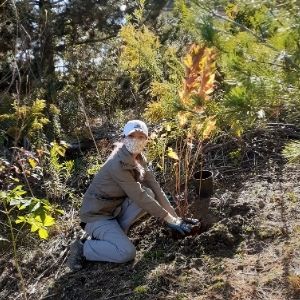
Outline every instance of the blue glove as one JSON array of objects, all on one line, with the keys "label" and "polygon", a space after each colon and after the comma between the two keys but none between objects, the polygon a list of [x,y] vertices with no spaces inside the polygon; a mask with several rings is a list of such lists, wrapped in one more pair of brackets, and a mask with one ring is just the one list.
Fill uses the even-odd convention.
[{"label": "blue glove", "polygon": [[175,224],[169,223],[167,221],[167,226],[173,230],[175,230],[182,234],[183,235],[187,234],[185,233],[190,233],[191,231],[191,225],[188,224],[183,221],[182,220],[179,224]]}]

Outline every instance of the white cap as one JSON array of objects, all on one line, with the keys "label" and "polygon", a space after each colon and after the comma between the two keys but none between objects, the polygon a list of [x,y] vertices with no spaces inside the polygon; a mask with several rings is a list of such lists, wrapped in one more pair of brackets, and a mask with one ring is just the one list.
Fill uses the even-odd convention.
[{"label": "white cap", "polygon": [[130,120],[132,121],[128,121],[124,127],[123,132],[124,135],[127,136],[132,133],[135,132],[141,132],[145,134],[148,138],[148,129],[146,125],[143,121],[137,120]]}]

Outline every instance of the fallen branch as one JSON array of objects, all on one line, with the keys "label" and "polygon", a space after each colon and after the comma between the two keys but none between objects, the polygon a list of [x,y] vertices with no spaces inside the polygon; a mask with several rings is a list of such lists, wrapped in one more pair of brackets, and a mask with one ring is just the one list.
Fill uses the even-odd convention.
[{"label": "fallen branch", "polygon": [[284,123],[270,122],[272,123],[267,123],[267,126],[280,126],[289,127],[293,127],[297,129],[298,130],[300,130],[300,128],[297,127],[297,125],[289,123]]}]

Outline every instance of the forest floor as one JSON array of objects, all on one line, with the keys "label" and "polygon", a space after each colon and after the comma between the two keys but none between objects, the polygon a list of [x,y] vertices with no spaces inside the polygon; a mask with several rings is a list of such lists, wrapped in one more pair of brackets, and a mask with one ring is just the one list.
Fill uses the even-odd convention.
[{"label": "forest floor", "polygon": [[[201,207],[200,218],[206,226],[206,231],[196,236],[189,236],[182,239],[173,239],[166,228],[152,217],[146,217],[132,228],[129,235],[137,249],[137,255],[135,260],[126,264],[100,263],[87,262],[83,270],[76,272],[69,271],[65,263],[68,252],[68,246],[75,236],[82,234],[70,212],[71,224],[66,225],[66,220],[57,226],[49,241],[41,243],[33,249],[22,250],[21,266],[29,299],[169,299],[224,299],[283,300],[300,299],[300,167],[286,164],[281,155],[281,148],[284,140],[279,140],[275,132],[270,136],[263,135],[263,141],[250,144],[251,152],[258,154],[254,164],[252,156],[246,156],[252,160],[235,168],[219,167],[220,176],[216,179],[215,192],[212,197],[199,199],[192,191],[189,198],[199,202]],[[18,287],[20,282],[14,267],[11,253],[7,253],[0,258],[0,299],[23,299]],[[258,143],[260,148],[254,149]]]}]

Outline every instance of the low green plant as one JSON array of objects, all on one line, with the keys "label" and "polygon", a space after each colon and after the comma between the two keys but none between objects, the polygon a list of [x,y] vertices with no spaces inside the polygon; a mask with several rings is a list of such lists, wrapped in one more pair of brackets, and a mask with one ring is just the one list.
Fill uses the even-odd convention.
[{"label": "low green plant", "polygon": [[218,290],[223,290],[225,287],[226,283],[222,277],[220,276],[215,276],[213,281],[209,288],[209,290],[220,291]]},{"label": "low green plant", "polygon": [[235,166],[237,166],[241,163],[242,159],[242,152],[241,148],[238,148],[238,149],[230,151],[229,154],[229,156],[232,162]]},{"label": "low green plant", "polygon": [[256,229],[252,226],[250,225],[245,225],[241,228],[243,228],[243,233],[245,233],[247,235],[251,235],[255,230]]},{"label": "low green plant", "polygon": [[180,134],[179,132],[180,128],[179,128],[172,122],[165,122],[153,131],[150,136],[149,142],[147,146],[147,158],[153,163],[155,163],[155,167],[163,173],[167,172],[167,163],[166,158],[168,157],[172,158],[172,148],[170,145],[175,143],[177,139]]},{"label": "low green plant", "polygon": [[45,100],[39,99],[35,99],[31,105],[21,105],[16,100],[12,105],[13,112],[0,115],[0,121],[6,129],[7,134],[14,139],[14,143],[16,146],[20,139],[25,136],[30,138],[35,139],[36,133],[43,129],[44,126],[49,123],[49,121],[44,112],[46,104]]},{"label": "low green plant", "polygon": [[[8,226],[10,234],[10,240],[1,237],[1,239],[11,243],[13,251],[14,264],[20,279],[21,288],[23,292],[23,298],[27,300],[27,290],[18,257],[18,236],[23,233],[23,225],[16,235],[14,232],[16,224],[29,225],[31,228],[31,232],[37,232],[39,237],[42,239],[48,239],[48,229],[55,224],[55,220],[52,216],[56,213],[63,213],[63,211],[58,209],[50,204],[46,199],[40,199],[33,196],[26,196],[27,192],[24,190],[22,185],[18,185],[12,189],[2,190],[0,192],[0,212],[6,216]],[[13,180],[16,182],[19,180],[15,179]]]},{"label": "low green plant", "polygon": [[300,141],[292,141],[288,143],[287,143],[284,148],[283,151],[283,156],[291,163],[300,163]]},{"label": "low green plant", "polygon": [[288,200],[292,202],[293,203],[297,203],[299,200],[297,196],[294,192],[288,192],[287,194]]},{"label": "low green plant", "polygon": [[146,260],[147,259],[148,259],[152,261],[157,261],[161,260],[164,256],[165,254],[164,250],[157,249],[159,250],[152,250],[148,252],[146,252],[144,256]]},{"label": "low green plant", "polygon": [[49,179],[46,179],[44,184],[48,197],[52,199],[61,200],[65,198],[68,194],[72,194],[73,190],[68,185],[68,181],[71,177],[74,164],[74,160],[64,160],[67,146],[67,144],[63,142],[58,143],[54,141],[51,145],[49,154],[51,155],[45,157],[46,162],[45,163],[44,170],[48,175]]},{"label": "low green plant", "polygon": [[103,160],[101,159],[102,155],[101,156],[93,154],[92,154],[85,156],[84,164],[85,168],[83,170],[83,174],[84,172],[85,176],[90,177],[96,174],[101,168],[103,164]]},{"label": "low green plant", "polygon": [[149,291],[149,287],[146,285],[141,285],[134,288],[134,293],[137,294],[144,294],[148,292]]},{"label": "low green plant", "polygon": [[188,298],[189,297],[181,293],[179,295],[178,293],[175,297],[175,300],[187,300]]},{"label": "low green plant", "polygon": [[15,223],[18,224],[22,223],[27,224],[31,226],[31,232],[37,232],[41,239],[48,239],[48,228],[55,224],[55,220],[53,217],[53,213],[63,213],[63,211],[56,208],[50,204],[48,200],[44,199],[40,199],[32,196],[26,196],[27,192],[23,188],[23,186],[19,185],[11,190],[5,191],[0,191],[0,200],[4,207],[3,213],[8,217],[12,218],[13,215],[16,216]]},{"label": "low green plant", "polygon": [[280,229],[275,227],[261,226],[255,231],[256,235],[260,240],[273,239],[280,236],[282,233]]},{"label": "low green plant", "polygon": [[88,175],[95,175],[100,169],[102,165],[97,162],[93,165],[94,166],[89,167],[86,171]]}]

